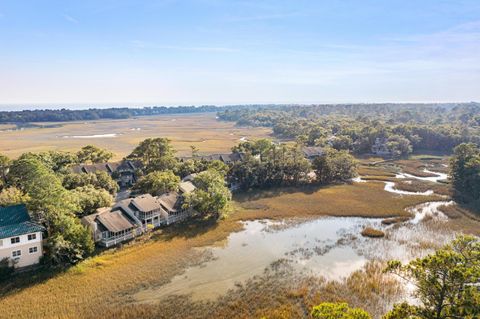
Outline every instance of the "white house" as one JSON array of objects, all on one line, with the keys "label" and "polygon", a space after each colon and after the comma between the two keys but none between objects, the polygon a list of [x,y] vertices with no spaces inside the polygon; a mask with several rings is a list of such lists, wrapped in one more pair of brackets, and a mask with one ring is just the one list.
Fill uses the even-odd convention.
[{"label": "white house", "polygon": [[42,234],[45,229],[42,226],[32,222],[25,205],[16,205],[7,207],[0,207],[0,260],[7,258],[14,267],[23,267],[38,264],[43,254],[42,243]]}]

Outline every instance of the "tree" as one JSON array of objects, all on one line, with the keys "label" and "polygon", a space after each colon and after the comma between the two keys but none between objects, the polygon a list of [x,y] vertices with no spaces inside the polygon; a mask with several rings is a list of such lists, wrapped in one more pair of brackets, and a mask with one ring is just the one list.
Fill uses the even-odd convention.
[{"label": "tree", "polygon": [[177,190],[180,182],[180,178],[171,171],[154,171],[141,178],[134,186],[134,189],[143,193],[149,193],[155,196],[160,195],[164,193]]},{"label": "tree", "polygon": [[225,211],[231,199],[231,194],[229,190],[225,185],[225,182],[222,174],[214,170],[208,170],[198,174],[193,181],[197,188],[191,193],[185,195],[185,206],[193,207],[194,209],[203,214],[212,214],[218,217]]},{"label": "tree", "polygon": [[93,242],[90,236],[90,232],[84,227],[80,223],[73,213],[79,210],[78,201],[62,185],[56,174],[39,160],[33,157],[27,157],[13,162],[9,174],[9,180],[14,186],[18,188],[30,197],[27,206],[32,213],[34,220],[45,225],[48,233],[48,245],[50,246],[48,258],[53,262],[63,262],[74,263],[90,254],[93,250]]},{"label": "tree", "polygon": [[14,269],[12,265],[11,264],[11,259],[7,257],[0,259],[0,282],[5,279],[8,279],[10,276],[14,271]]},{"label": "tree", "polygon": [[336,136],[330,140],[331,146],[337,150],[351,150],[353,147],[353,141],[350,136],[346,135],[338,135],[340,136]]},{"label": "tree", "polygon": [[480,150],[477,145],[470,143],[468,144],[464,143],[457,146],[454,150],[454,155],[451,159],[450,164],[452,182],[457,199],[467,202],[474,201],[478,201],[480,198]]},{"label": "tree", "polygon": [[179,163],[175,171],[179,176],[184,177],[202,170],[203,165],[200,160],[196,159],[189,159]]},{"label": "tree", "polygon": [[371,319],[371,316],[367,312],[362,309],[358,308],[350,308],[347,303],[323,303],[319,305],[314,307],[311,313],[312,317],[316,319]]},{"label": "tree", "polygon": [[390,261],[386,271],[393,273],[410,282],[417,288],[414,294],[420,302],[419,306],[404,304],[396,305],[394,309],[383,318],[388,319],[412,318],[427,319],[467,318],[472,319],[480,317],[480,291],[478,287],[480,280],[480,240],[476,237],[463,235],[458,237],[451,243],[438,250],[433,254],[423,258],[418,258],[405,265],[398,261]]},{"label": "tree", "polygon": [[50,151],[46,151],[44,152],[40,152],[36,153],[30,152],[25,153],[20,156],[19,159],[34,158],[38,160],[47,167],[55,172],[61,172],[65,171],[68,166],[79,161],[76,155],[68,152]]},{"label": "tree", "polygon": [[7,175],[11,162],[11,160],[6,156],[0,154],[0,189],[6,184],[7,180]]},{"label": "tree", "polygon": [[96,189],[91,185],[76,188],[71,191],[71,194],[78,204],[79,210],[77,211],[77,215],[82,216],[91,214],[95,212],[98,208],[111,206],[113,203],[113,198],[106,190],[102,189]]},{"label": "tree", "polygon": [[356,166],[356,162],[353,156],[352,156],[346,151],[338,151],[334,149],[325,149],[324,155],[315,158],[312,164],[316,174],[316,178],[318,182],[325,184],[337,181],[345,181],[357,176]]},{"label": "tree", "polygon": [[57,214],[52,221],[52,224],[54,231],[50,233],[47,242],[48,250],[49,254],[47,256],[51,263],[56,265],[69,264],[74,264],[80,261],[88,255],[92,253],[94,249],[94,244],[90,233],[76,218],[66,214]]},{"label": "tree", "polygon": [[92,185],[96,188],[99,189],[103,189],[109,192],[110,194],[115,195],[119,189],[119,185],[118,184],[108,173],[103,171],[99,171],[94,173],[96,177],[96,182]]},{"label": "tree", "polygon": [[81,163],[89,163],[87,162],[96,163],[100,163],[107,162],[113,157],[113,153],[107,150],[99,148],[93,145],[87,145],[77,152],[78,162]]},{"label": "tree", "polygon": [[174,155],[174,150],[170,143],[170,140],[166,138],[148,138],[140,143],[127,158],[133,160],[137,160],[141,161],[147,173],[148,172],[170,170],[174,170],[177,165],[177,160]]},{"label": "tree", "polygon": [[27,203],[30,199],[30,197],[22,192],[21,190],[17,188],[12,186],[4,189],[0,192],[0,206],[9,206],[23,203]]},{"label": "tree", "polygon": [[401,135],[393,135],[389,137],[388,138],[387,143],[386,145],[388,149],[392,154],[395,157],[406,155],[410,154],[413,150],[410,142],[408,139]]},{"label": "tree", "polygon": [[209,162],[208,161],[206,169],[211,169],[216,171],[225,177],[229,170],[229,169],[228,165],[219,160],[214,160]]},{"label": "tree", "polygon": [[102,171],[98,171],[100,172],[81,174],[73,173],[69,173],[63,176],[63,180],[62,183],[65,188],[69,190],[72,190],[76,188],[90,185],[98,189],[103,189],[109,192],[110,194],[115,195],[119,188],[117,182],[107,173]]},{"label": "tree", "polygon": [[192,145],[190,146],[192,158],[194,158],[194,159],[198,157],[199,151],[198,147],[194,146],[196,145]]}]

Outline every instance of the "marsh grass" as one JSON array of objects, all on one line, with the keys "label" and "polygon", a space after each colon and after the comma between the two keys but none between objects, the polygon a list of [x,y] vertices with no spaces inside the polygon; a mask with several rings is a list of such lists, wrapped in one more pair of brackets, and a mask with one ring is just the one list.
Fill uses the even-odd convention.
[{"label": "marsh grass", "polygon": [[[370,182],[338,185],[328,187],[282,188],[236,194],[234,204],[234,211],[224,220],[216,221],[200,218],[154,232],[148,241],[141,238],[119,248],[104,251],[69,269],[18,276],[0,286],[1,318],[95,318],[100,314],[106,318],[257,318],[265,315],[271,318],[307,318],[307,309],[323,301],[347,301],[353,305],[367,308],[374,313],[378,313],[391,304],[392,296],[398,293],[396,286],[372,268],[351,276],[349,280],[338,282],[328,282],[315,276],[304,276],[292,278],[293,274],[283,277],[277,274],[283,267],[281,262],[263,276],[254,278],[245,283],[239,283],[235,289],[215,302],[194,302],[187,296],[172,296],[157,304],[133,304],[132,296],[140,290],[163,286],[189,266],[201,264],[209,258],[204,251],[194,248],[223,244],[230,233],[241,230],[243,226],[239,221],[255,219],[283,219],[303,217],[308,218],[323,215],[373,217],[411,217],[405,208],[428,201],[440,200],[438,196],[400,196],[383,191],[383,182]],[[375,168],[378,174],[383,174],[380,169]]]},{"label": "marsh grass", "polygon": [[382,231],[371,227],[367,227],[362,230],[361,235],[365,237],[374,238],[381,238],[385,237],[385,233]]},{"label": "marsh grass", "polygon": [[[190,145],[196,145],[201,153],[216,153],[229,152],[232,147],[239,143],[239,139],[243,137],[250,139],[269,137],[271,133],[271,129],[255,127],[239,127],[231,122],[217,121],[214,113],[203,113],[201,114],[186,114],[149,116],[118,120],[106,120],[71,122],[62,123],[56,127],[40,128],[30,128],[23,130],[0,132],[0,153],[15,158],[25,152],[36,152],[48,150],[75,151],[88,144],[93,144],[111,150],[115,155],[114,160],[118,160],[129,154],[134,147],[141,141],[150,137],[168,137],[179,154],[183,156],[191,154]],[[80,139],[70,138],[64,136],[105,134],[115,133],[119,135],[114,138],[84,138]]]},{"label": "marsh grass", "polygon": [[273,219],[289,217],[303,217],[323,215],[338,216],[379,217],[387,217],[410,216],[405,208],[429,201],[441,200],[440,196],[401,196],[383,191],[384,183],[378,182],[371,182],[367,183],[357,183],[337,185],[321,188],[312,186],[301,188],[283,188],[249,192],[235,195],[235,201],[238,211],[234,218],[249,219],[269,218]]},{"label": "marsh grass", "polygon": [[416,179],[404,179],[400,180],[396,180],[395,188],[400,190],[412,192],[424,192],[429,190],[433,190],[437,194],[451,197],[453,194],[451,187],[449,183],[438,183],[423,181]]},{"label": "marsh grass", "polygon": [[440,206],[439,209],[442,212],[449,218],[449,227],[453,230],[480,236],[480,212],[474,208],[464,205],[455,204],[453,205],[448,205]]},{"label": "marsh grass", "polygon": [[171,296],[155,304],[130,304],[112,308],[104,316],[108,318],[190,318],[194,319],[207,318],[309,318],[310,308],[322,302],[336,302],[345,301],[352,305],[366,308],[370,312],[377,318],[402,296],[403,291],[397,280],[383,273],[384,264],[377,262],[368,263],[364,268],[339,281],[328,281],[320,276],[313,274],[300,273],[295,272],[287,261],[279,260],[266,269],[262,275],[256,276],[242,284],[238,283],[236,287],[223,296],[214,301],[193,301],[187,296]]},{"label": "marsh grass", "polygon": [[382,220],[382,224],[385,225],[391,225],[405,222],[411,219],[410,217],[393,217],[391,218],[387,218]]}]

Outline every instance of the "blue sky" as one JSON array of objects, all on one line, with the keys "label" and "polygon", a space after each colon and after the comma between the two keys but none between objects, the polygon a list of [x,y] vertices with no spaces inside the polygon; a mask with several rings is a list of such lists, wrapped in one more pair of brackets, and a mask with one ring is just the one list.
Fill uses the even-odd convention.
[{"label": "blue sky", "polygon": [[480,0],[331,0],[293,1],[231,0],[96,1],[0,0],[0,104],[148,105],[264,103],[331,103],[352,102],[465,101],[480,100]]}]

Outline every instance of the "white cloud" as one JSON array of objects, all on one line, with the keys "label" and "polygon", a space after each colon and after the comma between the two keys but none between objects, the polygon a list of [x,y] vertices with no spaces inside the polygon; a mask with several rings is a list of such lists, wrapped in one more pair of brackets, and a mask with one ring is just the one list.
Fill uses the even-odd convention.
[{"label": "white cloud", "polygon": [[65,19],[66,20],[74,24],[78,24],[80,22],[77,19],[67,14],[63,14],[63,16]]}]

